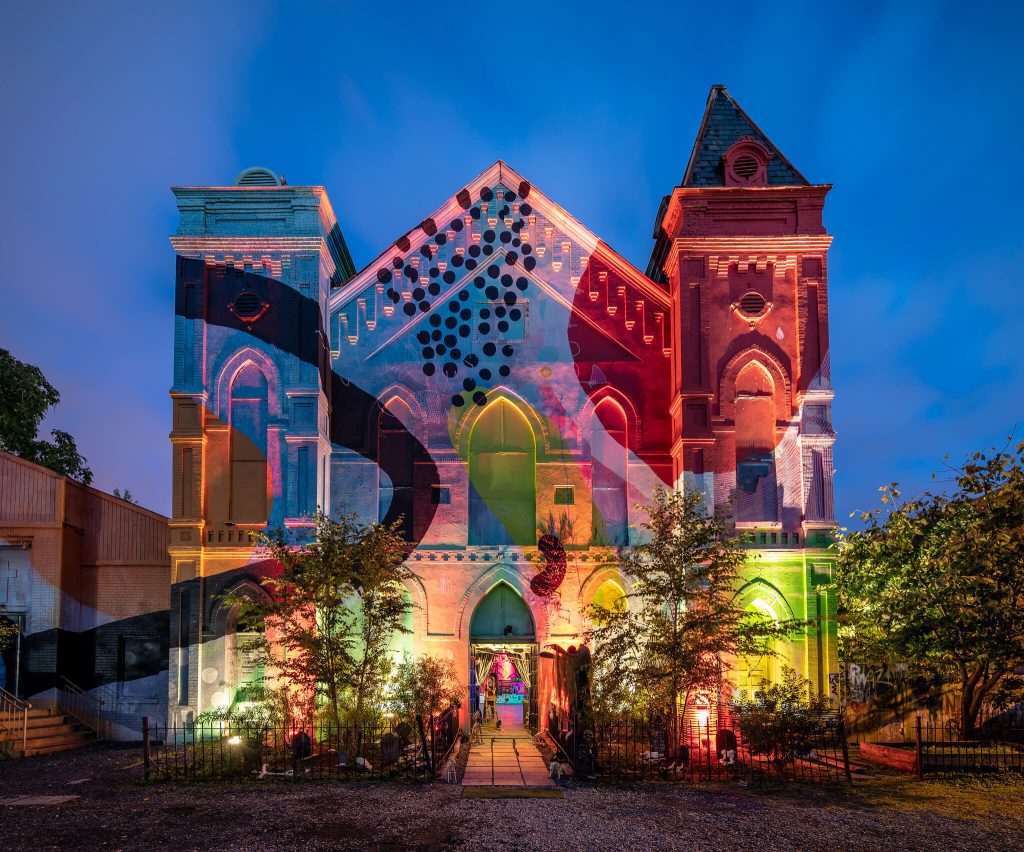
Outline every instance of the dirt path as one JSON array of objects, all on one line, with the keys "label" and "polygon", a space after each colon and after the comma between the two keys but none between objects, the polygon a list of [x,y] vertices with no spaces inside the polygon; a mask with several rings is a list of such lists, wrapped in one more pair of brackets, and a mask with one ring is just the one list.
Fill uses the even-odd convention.
[{"label": "dirt path", "polygon": [[925,850],[997,850],[1018,848],[1024,827],[1024,779],[920,783],[892,777],[854,785],[752,789],[733,784],[711,788],[685,785],[603,786],[566,786],[564,800],[524,799],[464,799],[459,785],[251,782],[235,784],[142,785],[139,749],[99,745],[82,751],[0,765],[0,798],[19,796],[79,796],[60,805],[0,807],[0,849],[12,851],[54,849],[190,850],[399,849],[467,849],[476,852],[555,849],[588,852],[641,848],[673,850]]}]

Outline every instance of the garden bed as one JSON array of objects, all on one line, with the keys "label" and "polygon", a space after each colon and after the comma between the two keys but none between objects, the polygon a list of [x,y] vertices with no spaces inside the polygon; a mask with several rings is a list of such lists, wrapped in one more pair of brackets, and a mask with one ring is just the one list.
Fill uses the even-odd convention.
[{"label": "garden bed", "polygon": [[[1024,752],[1018,744],[998,742],[983,743],[976,741],[922,742],[922,774],[962,771],[971,772],[977,771],[988,772],[1022,771],[1024,767]],[[860,743],[860,754],[862,758],[876,764],[915,775],[918,769],[915,742],[896,743]]]}]

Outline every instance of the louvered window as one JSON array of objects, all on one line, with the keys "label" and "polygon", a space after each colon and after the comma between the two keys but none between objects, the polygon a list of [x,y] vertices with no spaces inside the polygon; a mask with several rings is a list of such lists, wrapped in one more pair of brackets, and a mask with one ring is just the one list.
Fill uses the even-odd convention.
[{"label": "louvered window", "polygon": [[748,316],[757,316],[764,312],[767,303],[762,295],[753,291],[751,291],[744,294],[741,298],[739,304],[739,308],[741,312]]}]

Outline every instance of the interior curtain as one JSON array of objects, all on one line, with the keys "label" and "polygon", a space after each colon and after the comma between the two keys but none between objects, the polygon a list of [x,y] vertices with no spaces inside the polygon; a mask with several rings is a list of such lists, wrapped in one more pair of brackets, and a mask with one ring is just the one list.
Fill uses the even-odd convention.
[{"label": "interior curtain", "polygon": [[527,651],[515,650],[508,653],[513,659],[520,678],[527,689],[531,688],[532,685],[530,681],[529,654]]},{"label": "interior curtain", "polygon": [[479,650],[475,652],[475,664],[478,689],[484,689],[485,680],[493,664],[495,654],[491,652]]}]

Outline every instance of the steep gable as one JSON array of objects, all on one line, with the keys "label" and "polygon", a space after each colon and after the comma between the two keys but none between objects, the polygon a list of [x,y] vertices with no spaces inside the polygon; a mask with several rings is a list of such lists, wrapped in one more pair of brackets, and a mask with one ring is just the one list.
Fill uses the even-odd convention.
[{"label": "steep gable", "polygon": [[[641,358],[647,349],[661,353],[668,350],[668,295],[504,163],[498,162],[459,192],[333,294],[330,301],[330,333],[334,355],[367,361],[404,338],[415,338],[417,348],[436,350],[439,340],[445,354],[454,347],[462,358],[489,342],[511,346],[529,322],[537,326],[540,311],[558,308],[572,314],[572,326],[581,330],[574,338],[588,350],[589,360]],[[601,268],[600,276],[590,272],[595,258]],[[446,366],[444,359],[433,366],[436,371]]]},{"label": "steep gable", "polygon": [[809,183],[762,131],[732,97],[723,85],[715,85],[710,92],[704,116],[681,185],[685,187],[702,187],[725,186],[725,181],[721,166],[723,156],[735,143],[744,138],[753,139],[765,146],[773,155],[767,165],[768,186],[803,186]]}]

